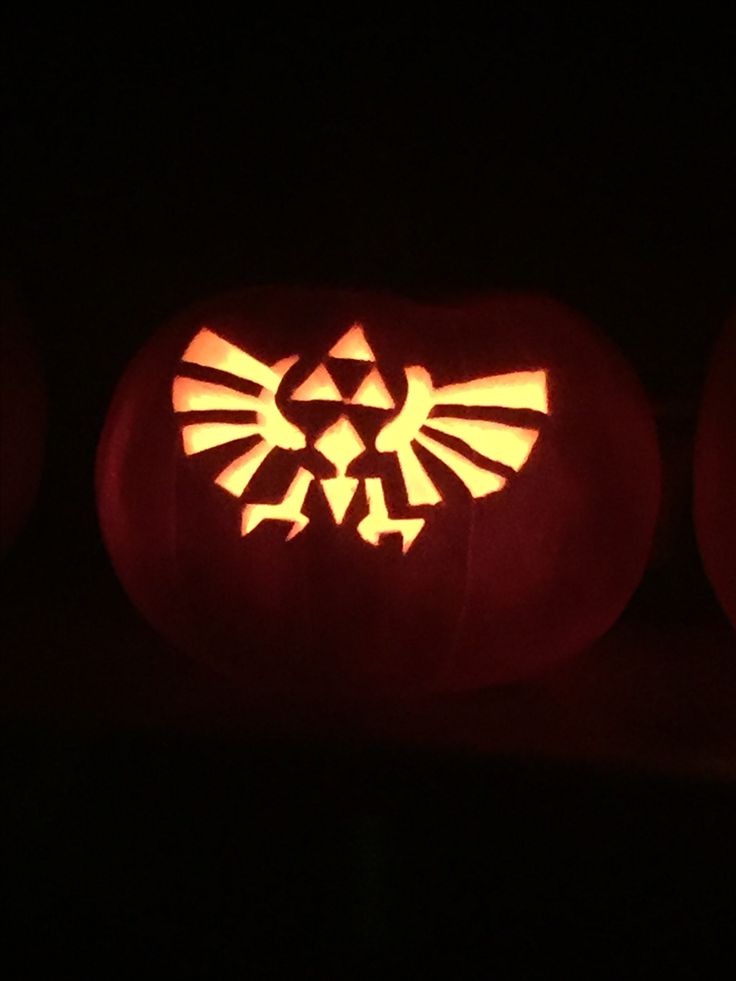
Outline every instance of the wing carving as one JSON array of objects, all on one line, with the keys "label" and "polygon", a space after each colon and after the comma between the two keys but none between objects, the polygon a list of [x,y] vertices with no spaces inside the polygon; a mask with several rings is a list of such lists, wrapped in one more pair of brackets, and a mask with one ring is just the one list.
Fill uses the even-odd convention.
[{"label": "wing carving", "polygon": [[187,423],[182,429],[182,440],[185,453],[191,455],[249,436],[259,436],[258,442],[228,465],[215,479],[216,483],[234,496],[241,496],[256,473],[273,449],[299,450],[306,446],[304,434],[285,417],[276,404],[276,393],[283,377],[298,358],[294,355],[268,366],[207,328],[201,328],[182,356],[182,362],[206,367],[247,381],[261,387],[257,395],[247,394],[231,387],[226,381],[214,383],[182,375],[175,376],[172,391],[172,401],[175,412],[180,413],[224,410],[253,412],[253,422],[238,423],[216,421]]},{"label": "wing carving", "polygon": [[[493,463],[518,472],[528,458],[538,437],[539,427],[530,428],[480,418],[454,417],[450,406],[486,408],[522,409],[545,415],[549,412],[546,372],[542,370],[508,373],[435,388],[429,372],[419,365],[405,368],[407,391],[405,402],[398,414],[384,426],[376,438],[375,448],[381,453],[396,452],[410,506],[434,505],[443,499],[416,453],[415,444],[421,446],[438,459],[458,477],[473,497],[479,498],[503,489],[507,481],[505,477],[474,462],[458,450],[434,438],[427,430],[443,433],[464,444],[474,453]],[[437,406],[448,407],[443,415],[431,415]]]},{"label": "wing carving", "polygon": [[[416,365],[405,368],[406,396],[401,409],[382,427],[375,439],[375,450],[382,454],[396,453],[409,507],[438,505],[444,497],[425,467],[427,453],[454,474],[476,500],[504,489],[511,476],[526,464],[538,438],[543,419],[550,413],[546,372],[542,370],[511,372],[436,387],[427,368]],[[235,457],[213,480],[233,497],[241,497],[275,448],[294,451],[306,448],[306,435],[280,411],[275,396],[287,371],[299,358],[293,355],[268,365],[206,327],[199,330],[182,355],[180,370],[173,381],[171,394],[174,411],[181,419],[181,437],[185,455],[192,456],[226,444],[248,439],[247,449],[234,448]],[[313,482],[321,488],[336,525],[342,524],[362,483],[368,511],[354,529],[367,544],[378,545],[384,536],[400,535],[405,554],[425,526],[426,518],[418,515],[397,516],[389,513],[380,466],[362,480],[349,474],[351,463],[368,449],[345,413],[317,436],[312,447],[334,466],[334,476],[319,479],[301,466],[277,503],[246,502],[242,512],[241,533],[248,536],[265,520],[291,523],[288,540],[299,534],[310,522],[304,507]],[[391,410],[394,401],[374,363],[353,397],[344,399],[323,363],[291,396],[298,401],[324,401]],[[331,350],[329,356],[373,363],[375,358],[361,325],[355,323]],[[207,368],[211,375],[205,381],[192,366]]]}]

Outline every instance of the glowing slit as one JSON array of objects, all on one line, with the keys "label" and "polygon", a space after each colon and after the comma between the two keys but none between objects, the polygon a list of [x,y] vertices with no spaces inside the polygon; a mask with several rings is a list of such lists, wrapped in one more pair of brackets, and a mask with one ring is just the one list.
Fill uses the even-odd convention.
[{"label": "glowing slit", "polygon": [[215,478],[215,482],[234,496],[238,497],[242,495],[255,474],[273,448],[267,441],[262,441],[246,453],[238,457]]},{"label": "glowing slit", "polygon": [[309,376],[294,392],[291,396],[293,400],[302,401],[344,401],[333,379],[324,365],[319,365]]},{"label": "glowing slit", "polygon": [[281,502],[274,504],[247,504],[243,510],[241,532],[243,536],[250,534],[263,520],[270,520],[291,522],[292,526],[285,540],[290,540],[302,531],[310,521],[302,511],[307,492],[313,478],[313,474],[305,469],[300,468]]},{"label": "glowing slit", "polygon": [[413,506],[426,505],[434,505],[442,501],[442,497],[419,460],[413,449],[408,443],[397,451],[398,460],[407,493],[408,503]]},{"label": "glowing slit", "polygon": [[212,422],[188,425],[182,428],[182,437],[185,453],[191,455],[199,453],[211,448],[236,440],[260,433],[260,426],[253,424],[245,424]]},{"label": "glowing slit", "polygon": [[546,371],[541,370],[529,372],[517,372],[477,379],[467,382],[444,386],[435,390],[433,399],[435,404],[447,404],[525,409],[548,413],[548,402],[546,378]]},{"label": "glowing slit", "polygon": [[358,487],[359,479],[342,476],[333,478],[323,479],[320,483],[336,524],[341,524]]},{"label": "glowing slit", "polygon": [[258,411],[261,404],[258,398],[229,388],[222,385],[179,376],[174,381],[172,394],[174,410],[178,412],[217,410],[241,410]]},{"label": "glowing slit", "polygon": [[194,338],[183,355],[182,360],[223,371],[253,382],[271,391],[275,391],[282,377],[278,373],[237,346],[225,340],[207,328],[203,328]]},{"label": "glowing slit", "polygon": [[402,536],[402,553],[407,552],[421,531],[425,523],[424,518],[404,519],[394,519],[389,517],[385,501],[381,478],[367,478],[365,482],[366,491],[369,507],[369,513],[358,525],[357,530],[360,536],[368,543],[375,546],[379,544],[382,535],[397,533]]},{"label": "glowing slit", "polygon": [[526,462],[538,437],[538,430],[520,428],[484,420],[473,420],[456,418],[432,417],[426,421],[425,426],[445,433],[463,441],[472,449],[489,459],[497,461],[517,471]]},{"label": "glowing slit", "polygon": [[373,368],[369,374],[363,381],[351,399],[350,404],[384,409],[388,410],[394,408],[395,404],[386,386],[377,369]]},{"label": "glowing slit", "polygon": [[375,362],[375,356],[367,341],[362,327],[359,323],[355,323],[336,343],[329,351],[329,356],[338,359],[342,359]]},{"label": "glowing slit", "polygon": [[506,482],[505,478],[477,466],[458,452],[451,449],[423,434],[417,434],[417,442],[439,459],[455,473],[468,489],[474,498],[482,497],[502,489]]}]

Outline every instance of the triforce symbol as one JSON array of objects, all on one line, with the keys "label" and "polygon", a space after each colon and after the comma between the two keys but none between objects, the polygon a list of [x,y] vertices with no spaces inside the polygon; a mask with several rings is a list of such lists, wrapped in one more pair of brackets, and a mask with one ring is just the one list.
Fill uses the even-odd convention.
[{"label": "triforce symbol", "polygon": [[[398,410],[382,376],[361,324],[355,324],[330,348],[326,361],[366,362],[366,374],[351,396],[345,395],[325,363],[321,363],[289,396],[295,402],[333,402],[379,409],[390,414],[370,448],[380,454],[396,454],[405,490],[407,509],[438,505],[444,499],[417,452],[429,453],[455,474],[475,499],[503,490],[510,476],[522,468],[536,443],[543,417],[549,414],[546,371],[542,370],[512,372],[435,387],[428,369],[417,365],[405,367],[406,397]],[[249,447],[214,477],[216,484],[239,499],[275,448],[295,452],[307,448],[307,436],[278,408],[276,395],[288,371],[299,359],[295,355],[267,365],[205,327],[197,333],[182,356],[183,368],[195,364],[222,374],[222,382],[204,381],[182,373],[174,379],[172,394],[175,413],[197,413],[196,420],[182,424],[184,453],[194,455],[222,445],[248,439]],[[389,515],[381,474],[360,479],[349,474],[351,464],[369,448],[345,413],[316,437],[312,445],[334,468],[334,476],[318,480],[311,471],[300,465],[281,499],[275,503],[245,503],[242,512],[241,534],[249,535],[265,520],[291,523],[286,539],[291,540],[310,523],[304,508],[312,483],[319,484],[336,525],[341,525],[360,484],[364,484],[367,513],[357,525],[357,533],[367,544],[378,545],[384,535],[400,534],[405,554],[425,526],[425,517]],[[523,410],[523,424],[484,417],[493,410]],[[234,389],[227,376],[244,380],[259,388],[257,395]],[[248,413],[248,422],[222,421],[227,412]]]}]

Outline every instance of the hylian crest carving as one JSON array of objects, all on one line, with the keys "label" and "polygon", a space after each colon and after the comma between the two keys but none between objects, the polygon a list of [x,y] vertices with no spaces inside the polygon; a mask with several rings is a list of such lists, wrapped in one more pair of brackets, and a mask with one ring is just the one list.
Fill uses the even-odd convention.
[{"label": "hylian crest carving", "polygon": [[[242,510],[241,535],[248,536],[265,520],[291,524],[285,540],[291,540],[308,526],[307,499],[315,484],[324,496],[336,525],[341,525],[351,503],[363,484],[365,513],[355,529],[362,540],[376,547],[386,535],[399,534],[405,554],[424,528],[426,519],[411,510],[442,503],[443,496],[420,458],[425,453],[437,459],[457,477],[474,499],[503,490],[510,476],[522,469],[533,449],[544,417],[550,413],[545,370],[512,372],[436,387],[428,370],[418,365],[405,367],[406,396],[398,409],[381,375],[362,326],[356,323],[330,348],[327,360],[363,362],[366,374],[351,397],[344,396],[324,361],[289,396],[294,402],[329,402],[384,410],[390,416],[375,437],[373,448],[379,454],[395,454],[403,481],[407,513],[401,516],[389,514],[381,473],[360,478],[350,475],[351,464],[367,450],[365,441],[345,413],[320,433],[311,445],[334,467],[334,475],[320,479],[305,466],[298,466],[281,499],[273,503],[246,502]],[[248,438],[248,447],[214,477],[216,484],[238,499],[243,496],[257,472],[274,450],[299,451],[307,447],[307,434],[285,416],[277,404],[277,391],[298,356],[291,356],[267,365],[206,327],[199,330],[183,354],[181,373],[175,377],[172,390],[173,409],[181,417],[183,450],[188,456]],[[523,410],[524,425],[485,418],[483,410]],[[205,381],[185,373],[192,364],[212,370],[220,381]],[[259,390],[251,395],[232,386],[233,375]],[[245,416],[249,421],[226,421],[229,413]],[[196,413],[196,421],[186,421],[189,413]]]}]

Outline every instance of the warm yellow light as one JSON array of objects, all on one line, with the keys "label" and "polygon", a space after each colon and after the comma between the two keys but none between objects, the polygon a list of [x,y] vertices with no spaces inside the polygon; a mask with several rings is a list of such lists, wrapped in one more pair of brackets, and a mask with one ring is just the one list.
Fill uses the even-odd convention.
[{"label": "warm yellow light", "polygon": [[[538,428],[479,418],[453,416],[451,406],[517,409],[547,414],[549,410],[546,371],[526,371],[490,376],[435,388],[429,371],[418,365],[405,368],[407,391],[404,404],[379,432],[375,440],[376,452],[396,454],[409,507],[436,506],[444,498],[416,452],[419,445],[455,474],[475,499],[502,490],[508,479],[471,460],[461,448],[451,447],[428,433],[445,434],[487,460],[518,471],[525,464],[539,436]],[[204,327],[187,347],[183,360],[242,378],[261,387],[258,395],[246,394],[224,384],[178,376],[174,379],[172,395],[175,412],[235,411],[252,413],[253,422],[202,421],[182,426],[182,443],[187,456],[256,434],[261,439],[217,475],[215,483],[239,498],[274,448],[297,451],[307,447],[306,435],[283,415],[275,399],[280,383],[298,357],[285,358],[269,366]],[[342,415],[315,440],[313,447],[335,467],[335,475],[318,481],[336,524],[342,524],[361,483],[359,478],[347,475],[351,463],[367,450],[362,438],[346,415]],[[373,366],[351,399],[344,399],[325,364],[320,364],[292,395],[293,400],[339,402],[388,410],[394,409],[394,402],[377,367]],[[403,552],[407,552],[426,523],[424,518],[394,518],[388,514],[381,477],[372,476],[364,479],[368,512],[356,527],[361,539],[376,546],[385,534],[401,534]],[[314,474],[300,466],[282,501],[275,504],[251,503],[242,510],[242,535],[250,534],[263,520],[291,521],[290,539],[300,532],[310,520],[301,512]],[[355,323],[330,350],[330,357],[373,362],[375,358],[361,325]],[[432,415],[438,405],[447,407],[442,415]]]},{"label": "warm yellow light", "polygon": [[410,445],[415,442],[431,452],[459,477],[475,498],[501,490],[506,482],[504,478],[477,465],[457,451],[429,437],[423,429],[435,429],[457,438],[488,459],[519,470],[529,455],[538,435],[536,430],[488,421],[449,417],[431,417],[432,410],[438,403],[481,407],[490,406],[547,411],[546,376],[543,371],[494,376],[434,389],[430,374],[420,366],[406,367],[407,395],[402,409],[378,434],[375,445],[378,452],[397,452],[409,504],[437,504],[443,499]]},{"label": "warm yellow light", "polygon": [[224,385],[180,376],[175,377],[172,392],[173,405],[176,412],[233,410],[255,412],[255,422],[242,424],[215,422],[187,425],[181,430],[185,453],[190,455],[235,439],[257,434],[263,437],[261,441],[244,454],[238,457],[216,477],[216,483],[235,496],[240,496],[268,455],[276,447],[291,450],[303,449],[307,443],[303,433],[285,418],[276,405],[275,393],[282,378],[296,360],[295,356],[283,359],[268,367],[207,329],[202,329],[185,351],[185,360],[232,374],[263,386],[257,396],[243,393]]},{"label": "warm yellow light", "polygon": [[396,452],[415,438],[419,430],[426,420],[433,406],[432,383],[429,373],[422,367],[414,366],[405,369],[407,384],[407,394],[405,402],[397,416],[385,425],[376,438],[376,449],[380,452]]},{"label": "warm yellow light", "polygon": [[324,364],[320,364],[294,392],[291,397],[295,400],[302,401],[343,401],[343,398],[333,379]]},{"label": "warm yellow light", "polygon": [[350,400],[350,404],[377,408],[389,410],[394,408],[394,402],[382,378],[377,369],[373,368]]},{"label": "warm yellow light", "polygon": [[443,499],[419,460],[410,443],[406,443],[397,450],[398,460],[400,468],[405,485],[409,504],[413,506],[428,505],[435,505]]},{"label": "warm yellow light", "polygon": [[243,494],[250,481],[274,447],[264,440],[262,440],[246,453],[238,457],[215,478],[215,482],[234,496],[239,497]]},{"label": "warm yellow light", "polygon": [[212,423],[200,423],[185,426],[182,430],[182,439],[186,455],[192,455],[226,443],[260,433],[261,429],[258,425],[252,424],[226,423],[216,422]]},{"label": "warm yellow light", "polygon": [[365,451],[365,446],[359,435],[353,426],[345,416],[341,416],[337,421],[325,430],[315,442],[314,447],[335,466],[338,476],[344,476],[350,463]]},{"label": "warm yellow light", "polygon": [[306,440],[304,434],[293,424],[286,419],[277,406],[275,394],[263,389],[259,401],[259,410],[257,418],[263,437],[273,446],[289,450],[297,450],[306,447]]},{"label": "warm yellow light", "polygon": [[319,481],[334,518],[336,524],[341,524],[358,487],[359,479],[343,476],[333,477]]},{"label": "warm yellow light", "polygon": [[173,389],[173,404],[176,412],[219,410],[258,410],[260,404],[257,397],[243,393],[222,385],[179,376],[175,378]]},{"label": "warm yellow light", "polygon": [[369,507],[369,513],[358,525],[357,530],[362,539],[372,545],[378,545],[383,535],[397,533],[402,536],[402,552],[406,554],[425,524],[424,518],[395,519],[389,517],[385,501],[382,482],[380,478],[367,478],[365,482],[367,496]]},{"label": "warm yellow light", "polygon": [[243,350],[220,337],[207,328],[203,328],[194,338],[182,357],[183,361],[193,363],[223,371],[253,382],[262,387],[275,392],[282,377],[270,367],[248,354]]},{"label": "warm yellow light", "polygon": [[528,372],[518,372],[476,379],[471,381],[443,386],[434,391],[434,404],[451,404],[469,406],[497,407],[534,410],[544,413],[548,412],[546,372],[541,370]]},{"label": "warm yellow light", "polygon": [[417,442],[432,453],[454,472],[466,486],[473,497],[481,497],[502,489],[506,482],[504,478],[480,467],[470,461],[460,453],[447,447],[420,432],[417,437]]},{"label": "warm yellow light", "polygon": [[515,427],[491,421],[440,417],[432,417],[426,421],[425,426],[445,433],[463,441],[472,449],[489,459],[503,464],[517,470],[526,462],[538,437],[536,430]]},{"label": "warm yellow light", "polygon": [[250,534],[263,520],[270,520],[292,522],[292,527],[287,536],[287,541],[299,534],[309,522],[309,519],[302,511],[307,492],[314,476],[304,468],[299,468],[282,501],[276,504],[248,504],[243,508],[241,532],[243,536]]},{"label": "warm yellow light", "polygon": [[376,357],[366,339],[362,325],[355,323],[336,343],[329,351],[329,356],[339,359],[343,359],[374,362]]}]

